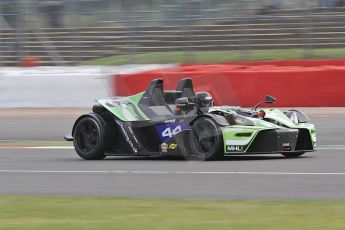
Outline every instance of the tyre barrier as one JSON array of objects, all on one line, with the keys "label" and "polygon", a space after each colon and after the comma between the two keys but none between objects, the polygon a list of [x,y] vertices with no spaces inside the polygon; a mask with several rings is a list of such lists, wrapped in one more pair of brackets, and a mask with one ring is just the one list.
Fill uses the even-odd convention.
[{"label": "tyre barrier", "polygon": [[115,95],[126,96],[140,92],[145,90],[150,81],[156,78],[162,78],[164,81],[164,86],[165,90],[174,90],[180,78],[189,77],[193,79],[194,87],[195,91],[209,91],[213,96],[217,105],[221,104],[238,105],[246,107],[252,106],[267,95],[271,95],[277,98],[277,102],[271,106],[286,107],[294,106],[307,107],[316,107],[345,106],[345,59],[338,60],[294,60],[272,61],[246,62],[232,62],[216,64],[182,64],[174,67],[159,69],[143,72],[131,74],[118,74],[113,76],[113,89]]}]

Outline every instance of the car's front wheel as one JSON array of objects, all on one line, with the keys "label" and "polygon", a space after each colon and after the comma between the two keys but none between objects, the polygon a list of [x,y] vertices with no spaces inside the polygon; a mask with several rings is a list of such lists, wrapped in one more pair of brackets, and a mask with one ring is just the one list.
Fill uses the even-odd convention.
[{"label": "car's front wheel", "polygon": [[189,138],[190,150],[192,155],[196,155],[197,159],[208,161],[209,160],[215,160],[219,159],[224,156],[223,141],[221,131],[216,122],[212,118],[206,117],[201,117],[193,123]]},{"label": "car's front wheel", "polygon": [[76,151],[79,156],[84,159],[89,160],[99,160],[104,158],[105,156],[104,152],[105,148],[105,134],[106,136],[105,127],[105,123],[103,119],[99,115],[95,114],[90,114],[84,116],[79,119],[75,125],[73,133],[73,143]]},{"label": "car's front wheel", "polygon": [[296,153],[282,153],[282,155],[288,158],[296,158],[304,154],[306,152],[298,152]]}]

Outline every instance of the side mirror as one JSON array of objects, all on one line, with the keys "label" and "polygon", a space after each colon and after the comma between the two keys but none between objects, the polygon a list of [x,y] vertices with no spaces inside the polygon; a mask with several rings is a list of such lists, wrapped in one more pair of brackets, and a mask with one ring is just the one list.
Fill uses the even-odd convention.
[{"label": "side mirror", "polygon": [[182,107],[184,107],[188,105],[189,105],[189,101],[187,97],[180,97],[182,98],[177,98],[175,101],[175,105]]},{"label": "side mirror", "polygon": [[265,99],[265,101],[260,102],[255,105],[251,110],[252,111],[256,111],[256,110],[258,106],[264,103],[270,104],[275,102],[276,100],[273,96],[267,95]]},{"label": "side mirror", "polygon": [[271,104],[269,103],[274,103],[276,100],[273,96],[267,95],[265,101],[265,103]]}]

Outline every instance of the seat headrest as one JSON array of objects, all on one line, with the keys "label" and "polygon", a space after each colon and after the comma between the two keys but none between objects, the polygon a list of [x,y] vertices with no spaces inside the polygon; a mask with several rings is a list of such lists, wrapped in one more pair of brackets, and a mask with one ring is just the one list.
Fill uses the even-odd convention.
[{"label": "seat headrest", "polygon": [[193,87],[193,83],[191,78],[184,78],[179,81],[179,82],[176,89],[177,91],[181,91],[181,97],[194,97],[195,95]]},{"label": "seat headrest", "polygon": [[145,96],[147,96],[149,101],[149,106],[160,106],[165,105],[165,100],[163,94],[163,80],[161,79],[155,79],[151,81],[151,82],[145,93]]}]

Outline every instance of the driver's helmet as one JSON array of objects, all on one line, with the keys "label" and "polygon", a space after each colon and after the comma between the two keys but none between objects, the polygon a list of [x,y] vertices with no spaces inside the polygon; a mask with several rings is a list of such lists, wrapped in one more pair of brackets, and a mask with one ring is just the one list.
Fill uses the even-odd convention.
[{"label": "driver's helmet", "polygon": [[213,99],[210,93],[204,91],[196,93],[196,101],[199,107],[209,107],[213,106]]}]

